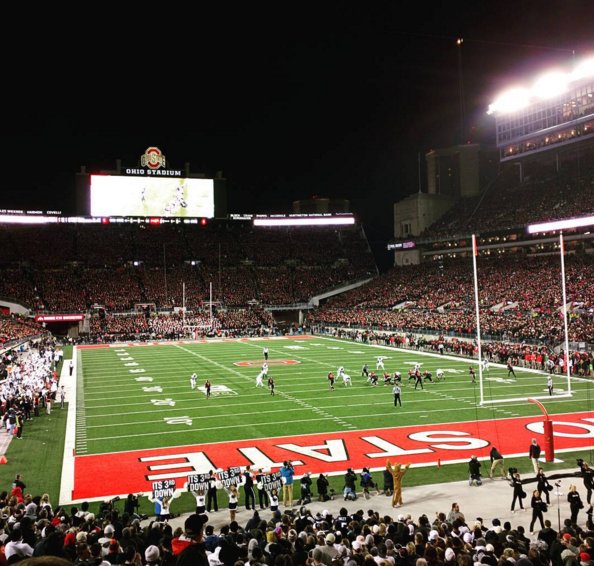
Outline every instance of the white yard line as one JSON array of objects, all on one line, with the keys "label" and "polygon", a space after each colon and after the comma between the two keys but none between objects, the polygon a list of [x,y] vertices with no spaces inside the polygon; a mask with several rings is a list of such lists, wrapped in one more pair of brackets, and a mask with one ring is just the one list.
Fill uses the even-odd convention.
[{"label": "white yard line", "polygon": [[[274,392],[286,399],[293,401],[298,404],[309,409],[313,412],[317,414],[323,415],[324,418],[329,417],[333,419],[346,428],[351,428],[354,426],[341,418],[338,418],[321,411],[316,407],[293,397],[285,392],[281,391],[276,392],[276,387]],[[176,346],[180,349],[203,360],[215,365],[227,371],[235,374],[251,383],[255,382],[253,379],[232,368],[228,368],[221,364],[185,348],[181,346]]]}]

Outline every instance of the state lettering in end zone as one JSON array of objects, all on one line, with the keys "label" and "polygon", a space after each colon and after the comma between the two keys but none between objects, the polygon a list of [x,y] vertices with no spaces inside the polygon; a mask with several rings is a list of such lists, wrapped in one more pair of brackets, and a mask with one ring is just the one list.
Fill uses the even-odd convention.
[{"label": "state lettering in end zone", "polygon": [[[532,438],[543,434],[542,417],[523,417],[498,420],[495,425],[490,421],[479,421],[321,434],[263,439],[97,455],[79,456],[75,457],[75,477],[73,501],[100,499],[110,496],[151,491],[151,482],[205,472],[212,469],[225,469],[229,466],[251,466],[278,469],[284,460],[293,460],[297,472],[341,474],[349,467],[358,468],[383,469],[386,458],[405,458],[416,466],[435,465],[439,459],[443,463],[466,462],[472,453],[486,459],[493,444],[506,456],[525,456]],[[594,437],[594,421],[589,412],[558,415],[553,416],[556,451],[588,449]],[[102,482],[96,482],[97,476],[102,477]]]}]

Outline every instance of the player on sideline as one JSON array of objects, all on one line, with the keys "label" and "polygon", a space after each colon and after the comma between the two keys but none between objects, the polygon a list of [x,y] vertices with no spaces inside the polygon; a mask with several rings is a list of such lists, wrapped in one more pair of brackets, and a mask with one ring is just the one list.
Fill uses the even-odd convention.
[{"label": "player on sideline", "polygon": [[209,380],[207,379],[204,386],[206,391],[206,395],[207,399],[209,399],[211,395],[211,384]]},{"label": "player on sideline", "polygon": [[482,362],[482,368],[483,372],[489,372],[489,362],[488,358],[484,358]]},{"label": "player on sideline", "polygon": [[336,390],[334,388],[334,384],[335,380],[334,376],[332,372],[330,372],[327,377],[330,383],[330,390],[332,391]]},{"label": "player on sideline", "polygon": [[469,373],[472,377],[472,384],[476,384],[476,373],[475,369],[471,366],[469,368]]},{"label": "player on sideline", "polygon": [[350,375],[347,374],[343,372],[342,375],[343,385],[351,385],[352,387],[352,381]]},{"label": "player on sideline", "polygon": [[507,363],[508,375],[508,379],[510,376],[511,373],[514,377],[514,379],[517,379],[512,363],[511,358],[510,358]]},{"label": "player on sideline", "polygon": [[361,377],[365,377],[369,378],[368,365],[366,364],[363,365],[361,372]]},{"label": "player on sideline", "polygon": [[445,374],[443,370],[441,369],[437,369],[436,374],[436,380],[439,381],[443,379],[444,381],[445,379]]},{"label": "player on sideline", "polygon": [[268,360],[269,350],[267,347],[264,347],[263,352],[264,357],[266,361]]},{"label": "player on sideline", "polygon": [[378,358],[377,356],[376,370],[379,370],[380,368],[385,371],[384,362],[384,357],[380,356]]},{"label": "player on sideline", "polygon": [[274,388],[274,381],[272,377],[271,376],[268,380],[268,386],[270,390],[270,395],[273,396],[275,395]]},{"label": "player on sideline", "polygon": [[256,387],[260,387],[258,386],[264,387],[263,380],[264,374],[265,373],[261,372],[257,375],[256,380]]},{"label": "player on sideline", "polygon": [[197,389],[196,388],[197,382],[197,374],[195,373],[193,373],[190,378],[191,388],[193,390]]}]

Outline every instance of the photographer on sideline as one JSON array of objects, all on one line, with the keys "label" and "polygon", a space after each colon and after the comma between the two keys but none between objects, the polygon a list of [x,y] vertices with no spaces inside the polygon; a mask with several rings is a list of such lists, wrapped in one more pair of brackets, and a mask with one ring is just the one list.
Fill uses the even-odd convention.
[{"label": "photographer on sideline", "polygon": [[128,514],[132,520],[141,518],[137,511],[139,507],[139,498],[138,494],[128,494],[127,498],[124,503],[124,512]]},{"label": "photographer on sideline", "polygon": [[280,468],[281,475],[283,479],[283,505],[287,507],[287,499],[288,497],[291,506],[293,506],[293,477],[295,473],[293,467],[292,462],[288,461],[283,461],[283,467]]}]

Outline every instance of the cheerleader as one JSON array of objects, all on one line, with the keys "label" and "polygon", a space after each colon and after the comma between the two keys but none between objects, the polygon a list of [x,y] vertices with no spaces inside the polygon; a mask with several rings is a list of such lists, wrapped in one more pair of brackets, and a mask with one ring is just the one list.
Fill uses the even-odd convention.
[{"label": "cheerleader", "polygon": [[165,496],[162,500],[160,518],[161,522],[168,522],[171,516],[170,509],[170,498]]},{"label": "cheerleader", "polygon": [[532,511],[532,519],[530,525],[530,534],[534,536],[534,526],[537,520],[540,522],[541,529],[544,529],[543,512],[546,507],[546,503],[543,502],[541,498],[538,490],[534,490],[531,503]]},{"label": "cheerleader", "polygon": [[193,494],[195,496],[196,500],[196,514],[203,514],[205,513],[206,505],[206,500],[205,493],[203,490],[199,490]]},{"label": "cheerleader", "polygon": [[572,524],[577,524],[577,519],[580,509],[583,509],[584,506],[579,494],[575,485],[570,485],[569,491],[567,499],[570,505],[571,515],[571,520]]},{"label": "cheerleader", "polygon": [[270,509],[273,513],[277,511],[279,506],[279,500],[278,496],[277,491],[276,489],[271,490],[269,497],[270,499]]},{"label": "cheerleader", "polygon": [[537,482],[537,488],[541,495],[545,494],[544,495],[546,499],[546,504],[550,506],[550,500],[549,493],[552,489],[544,473],[543,468],[539,468],[536,476]]},{"label": "cheerleader", "polygon": [[238,502],[238,492],[236,486],[232,485],[228,488],[224,488],[227,493],[229,497],[229,503],[230,521],[235,521],[236,513]]}]

